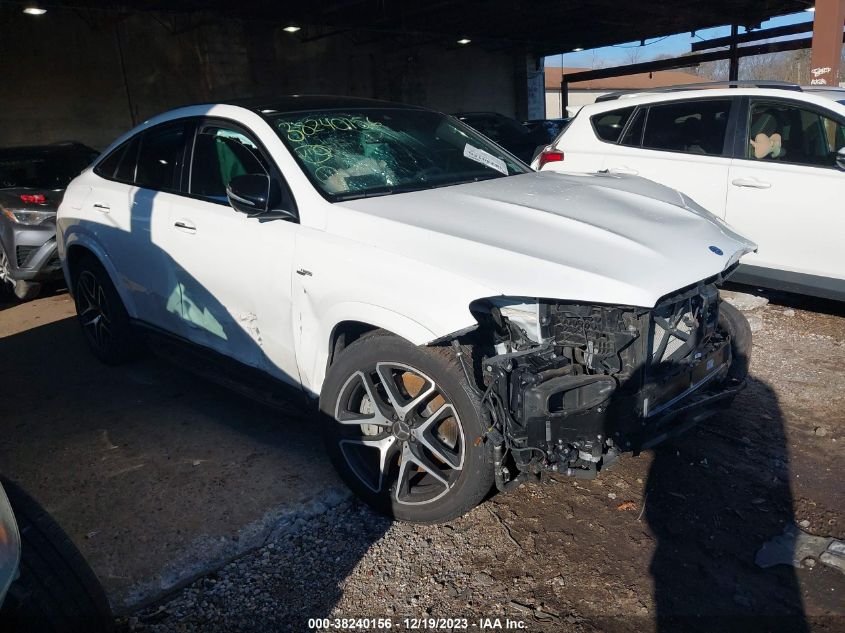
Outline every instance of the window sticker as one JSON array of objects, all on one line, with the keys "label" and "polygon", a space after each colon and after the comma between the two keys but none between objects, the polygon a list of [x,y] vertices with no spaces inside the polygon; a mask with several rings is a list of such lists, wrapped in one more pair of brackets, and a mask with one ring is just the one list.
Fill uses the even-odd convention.
[{"label": "window sticker", "polygon": [[474,147],[466,143],[463,153],[464,157],[486,166],[490,168],[494,169],[507,176],[508,170],[505,161],[481,149]]}]

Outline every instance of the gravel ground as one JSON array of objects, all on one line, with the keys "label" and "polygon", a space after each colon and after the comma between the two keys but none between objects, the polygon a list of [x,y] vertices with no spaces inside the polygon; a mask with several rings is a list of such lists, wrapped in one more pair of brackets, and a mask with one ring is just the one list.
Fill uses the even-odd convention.
[{"label": "gravel ground", "polygon": [[531,631],[845,631],[845,575],[811,557],[795,568],[783,564],[763,570],[753,562],[762,545],[795,523],[811,534],[842,538],[845,502],[839,458],[845,435],[845,397],[839,385],[845,377],[845,318],[836,304],[795,304],[773,295],[774,303],[756,307],[749,315],[758,319],[750,383],[732,407],[679,439],[637,458],[626,457],[595,481],[562,480],[524,486],[508,495],[498,495],[447,526],[417,526],[390,522],[350,498],[280,524],[260,548],[155,604],[120,620],[121,629],[156,632],[265,632],[310,630],[308,618],[392,617],[393,628],[407,630],[403,617],[467,618],[469,630],[483,630],[484,618],[510,618]]}]

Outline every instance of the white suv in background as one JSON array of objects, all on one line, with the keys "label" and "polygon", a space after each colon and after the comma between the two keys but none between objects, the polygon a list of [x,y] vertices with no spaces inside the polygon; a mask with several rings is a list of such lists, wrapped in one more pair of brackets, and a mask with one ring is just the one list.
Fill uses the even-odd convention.
[{"label": "white suv in background", "polygon": [[746,257],[732,280],[845,301],[845,126],[845,106],[842,92],[781,84],[764,88],[735,87],[698,89],[682,86],[658,93],[615,95],[608,100],[584,107],[558,139],[536,158],[531,166],[538,170],[581,173],[598,172],[642,176],[683,192],[759,244],[759,251]]}]

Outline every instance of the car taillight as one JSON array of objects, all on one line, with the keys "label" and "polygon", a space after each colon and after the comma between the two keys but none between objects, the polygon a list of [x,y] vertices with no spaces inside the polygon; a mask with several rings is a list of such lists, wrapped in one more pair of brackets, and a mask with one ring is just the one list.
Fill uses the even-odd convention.
[{"label": "car taillight", "polygon": [[553,162],[562,162],[564,159],[564,153],[560,151],[552,150],[544,150],[539,156],[538,169],[541,169],[545,164]]},{"label": "car taillight", "polygon": [[20,198],[24,203],[31,204],[43,204],[46,202],[46,198],[44,194],[21,194]]}]

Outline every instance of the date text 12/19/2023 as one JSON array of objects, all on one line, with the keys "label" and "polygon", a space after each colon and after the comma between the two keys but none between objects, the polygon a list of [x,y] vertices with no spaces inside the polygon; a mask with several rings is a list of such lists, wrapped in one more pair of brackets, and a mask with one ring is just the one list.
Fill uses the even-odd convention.
[{"label": "date text 12/19/2023", "polygon": [[349,631],[376,631],[387,630],[430,631],[493,630],[528,630],[525,621],[503,617],[484,617],[473,620],[466,618],[407,617],[394,619],[389,617],[385,618],[368,618],[312,618],[308,620],[308,629],[318,631],[342,630]]}]

